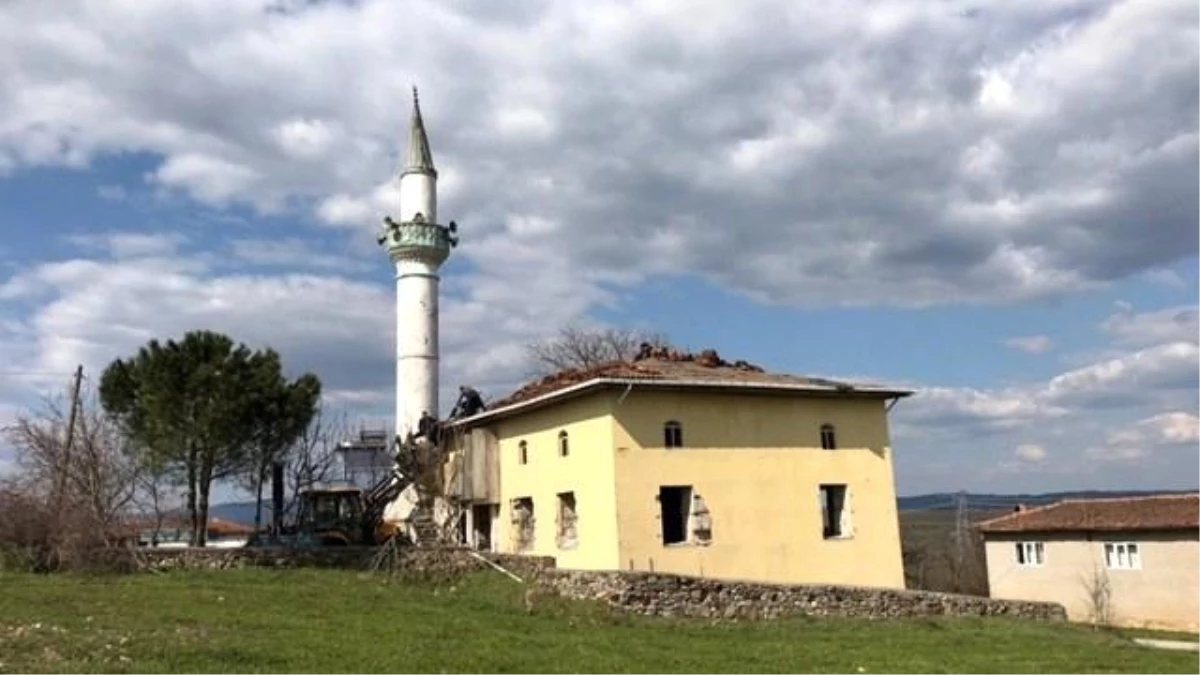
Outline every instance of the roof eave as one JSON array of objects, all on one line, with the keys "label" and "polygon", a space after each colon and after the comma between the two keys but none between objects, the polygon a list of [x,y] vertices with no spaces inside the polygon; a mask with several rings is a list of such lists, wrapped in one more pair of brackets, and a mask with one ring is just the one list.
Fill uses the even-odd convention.
[{"label": "roof eave", "polygon": [[654,379],[597,377],[518,402],[449,422],[450,427],[468,427],[542,407],[551,403],[583,394],[592,389],[608,387],[634,386],[659,389],[710,390],[735,390],[782,394],[801,394],[847,398],[899,399],[913,395],[914,391],[908,390],[867,386],[854,386],[843,388],[800,383],[715,381],[699,379]]}]

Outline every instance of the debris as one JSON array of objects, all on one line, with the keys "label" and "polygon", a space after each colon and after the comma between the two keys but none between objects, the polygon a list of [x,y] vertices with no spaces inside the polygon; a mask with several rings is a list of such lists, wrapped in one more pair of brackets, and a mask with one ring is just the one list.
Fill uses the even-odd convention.
[{"label": "debris", "polygon": [[476,552],[475,551],[467,550],[468,554],[476,558],[498,571],[519,583],[524,583],[523,579],[500,565]]}]

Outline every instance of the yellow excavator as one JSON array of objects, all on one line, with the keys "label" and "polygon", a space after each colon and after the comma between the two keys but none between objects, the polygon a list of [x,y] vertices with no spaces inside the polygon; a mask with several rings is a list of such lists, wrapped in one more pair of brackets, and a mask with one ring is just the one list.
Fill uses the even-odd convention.
[{"label": "yellow excavator", "polygon": [[384,543],[399,532],[398,524],[383,520],[383,513],[388,503],[395,499],[403,487],[403,482],[394,473],[366,491],[351,483],[311,486],[299,491],[295,533],[301,545],[336,546],[375,545]]},{"label": "yellow excavator", "polygon": [[292,522],[285,523],[282,516],[282,488],[277,488],[275,496],[275,520],[280,526],[252,538],[249,546],[286,546],[304,548],[337,546],[371,546],[385,543],[400,532],[399,524],[386,521],[383,517],[386,506],[398,496],[407,484],[398,470],[391,472],[367,491],[350,482],[315,484],[298,490],[296,516]]}]

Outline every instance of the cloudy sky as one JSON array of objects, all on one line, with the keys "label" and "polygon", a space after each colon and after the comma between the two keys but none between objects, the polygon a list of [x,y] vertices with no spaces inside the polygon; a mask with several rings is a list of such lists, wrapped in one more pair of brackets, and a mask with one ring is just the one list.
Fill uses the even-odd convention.
[{"label": "cloudy sky", "polygon": [[497,397],[528,373],[521,346],[571,321],[654,329],[695,350],[706,347],[780,371],[876,380],[920,390],[893,410],[898,486],[902,495],[935,490],[1035,491],[1074,488],[1189,488],[1197,485],[1198,11],[1194,1],[886,0],[871,3],[745,2],[402,2],[9,0],[0,5],[0,413],[7,420],[49,390],[61,390],[78,362],[94,381],[105,364],[150,339],[211,327],[255,346],[274,345],[294,371],[314,370],[325,382],[330,404],[383,420],[392,406],[394,309],[391,266],[374,241],[380,218],[397,207],[396,175],[410,109],[410,85],[418,84],[440,179],[440,215],[460,223],[462,243],[443,270],[443,388],[469,382]]}]

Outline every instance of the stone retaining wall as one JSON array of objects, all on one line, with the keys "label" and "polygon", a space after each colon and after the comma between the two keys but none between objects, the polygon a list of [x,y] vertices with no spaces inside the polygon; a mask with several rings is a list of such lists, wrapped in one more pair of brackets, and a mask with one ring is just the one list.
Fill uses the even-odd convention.
[{"label": "stone retaining wall", "polygon": [[[305,549],[278,547],[141,549],[136,553],[141,569],[162,571],[206,569],[263,568],[328,568],[368,570],[380,549],[372,547],[332,547]],[[425,548],[407,547],[395,550],[394,564],[389,567],[389,571],[442,576],[491,569],[489,565],[462,548]],[[555,565],[552,557],[514,556],[483,552],[479,554],[524,578]]]},{"label": "stone retaining wall", "polygon": [[567,598],[601,601],[617,609],[642,615],[728,619],[768,619],[791,615],[818,616],[841,616],[877,619],[940,616],[1007,616],[1050,621],[1065,621],[1066,613],[1062,606],[1054,603],[1015,601],[933,592],[822,585],[783,585],[728,581],[643,572],[608,572],[548,570],[539,576],[539,583]]},{"label": "stone retaining wall", "polygon": [[[1066,621],[1065,608],[1054,603],[1003,600],[935,592],[824,585],[789,585],[728,581],[647,572],[558,570],[552,557],[480,553],[486,559],[551,592],[566,598],[601,601],[616,609],[641,615],[717,619],[771,619],[786,616],[840,616],[876,619],[940,616],[1005,616],[1052,621]],[[137,553],[141,568],[155,570],[222,569],[254,567],[283,568],[312,567],[368,570],[380,549],[363,547],[303,549],[257,547],[230,549],[141,549]],[[407,548],[395,550],[395,563],[388,571],[442,579],[493,568],[464,548]]]}]

